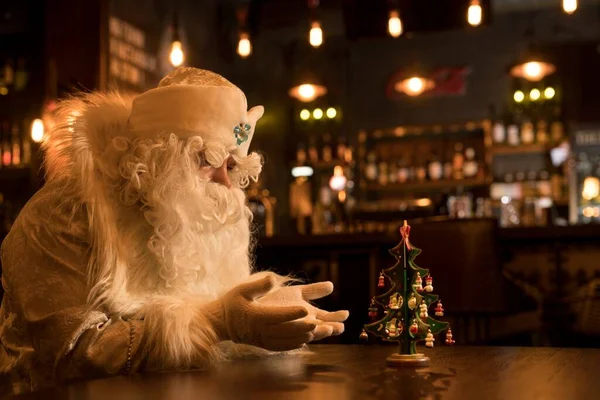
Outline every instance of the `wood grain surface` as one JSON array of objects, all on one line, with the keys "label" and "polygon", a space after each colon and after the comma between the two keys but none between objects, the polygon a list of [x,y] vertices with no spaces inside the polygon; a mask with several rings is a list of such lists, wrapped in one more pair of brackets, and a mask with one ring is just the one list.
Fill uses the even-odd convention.
[{"label": "wood grain surface", "polygon": [[572,400],[583,399],[590,400],[600,398],[600,349],[590,349],[480,347],[440,346],[433,349],[423,349],[431,359],[431,367],[416,369],[393,369],[386,367],[385,359],[396,347],[372,345],[315,345],[311,347],[313,354],[307,356],[225,362],[210,372],[159,373],[126,376],[75,383],[17,397],[23,399],[79,399],[83,400],[158,399],[307,399],[320,400],[373,399],[443,399]]}]

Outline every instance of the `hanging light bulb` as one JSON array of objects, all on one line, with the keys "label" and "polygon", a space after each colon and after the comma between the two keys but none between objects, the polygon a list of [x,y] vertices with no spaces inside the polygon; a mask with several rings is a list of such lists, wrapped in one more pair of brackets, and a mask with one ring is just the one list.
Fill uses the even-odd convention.
[{"label": "hanging light bulb", "polygon": [[251,53],[252,51],[252,45],[250,39],[249,34],[245,32],[241,32],[239,38],[237,50],[238,55],[243,58],[247,58]]},{"label": "hanging light bulb", "polygon": [[479,0],[471,0],[471,2],[467,12],[467,19],[468,23],[472,26],[477,26],[481,24],[482,20],[482,8]]},{"label": "hanging light bulb", "polygon": [[178,67],[182,65],[185,59],[182,47],[182,43],[180,41],[176,40],[172,42],[171,50],[169,58],[171,63],[174,67]]},{"label": "hanging light bulb", "polygon": [[391,10],[389,14],[388,25],[388,31],[390,35],[395,38],[399,37],[403,32],[403,27],[402,22],[400,18],[398,10]]},{"label": "hanging light bulb", "polygon": [[311,27],[309,34],[309,42],[313,47],[317,48],[321,46],[323,42],[323,33],[320,22],[319,21],[316,21],[312,22]]},{"label": "hanging light bulb", "polygon": [[37,118],[38,119],[34,119],[31,125],[31,136],[32,140],[36,143],[39,143],[43,141],[45,131],[43,122],[41,119]]},{"label": "hanging light bulb", "polygon": [[182,65],[185,59],[185,56],[183,51],[183,47],[179,37],[179,26],[178,22],[177,13],[175,12],[173,13],[172,32],[173,32],[172,37],[171,51],[170,52],[169,59],[171,63],[174,67],[178,67]]},{"label": "hanging light bulb", "polygon": [[563,0],[562,3],[563,11],[567,14],[573,14],[577,9],[578,5],[578,1],[576,0]]}]

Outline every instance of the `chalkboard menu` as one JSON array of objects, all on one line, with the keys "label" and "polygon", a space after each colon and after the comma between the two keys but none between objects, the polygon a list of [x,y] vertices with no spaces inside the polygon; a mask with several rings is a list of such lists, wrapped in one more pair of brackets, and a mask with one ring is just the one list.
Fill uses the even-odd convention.
[{"label": "chalkboard menu", "polygon": [[127,21],[111,15],[109,19],[109,32],[108,70],[109,86],[136,92],[142,92],[156,86],[158,79],[159,72],[157,57],[157,45],[149,42],[147,33]]}]

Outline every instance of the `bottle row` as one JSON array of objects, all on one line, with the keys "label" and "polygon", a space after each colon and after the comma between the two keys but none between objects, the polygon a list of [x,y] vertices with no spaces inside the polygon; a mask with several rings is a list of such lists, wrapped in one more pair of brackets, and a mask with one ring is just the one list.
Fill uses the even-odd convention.
[{"label": "bottle row", "polygon": [[21,57],[16,60],[13,58],[9,58],[5,60],[0,69],[0,95],[7,95],[10,91],[19,92],[24,91],[27,86],[29,74],[26,68],[26,63],[25,59]]},{"label": "bottle row", "polygon": [[29,136],[23,128],[24,124],[12,121],[5,120],[0,123],[0,156],[1,154],[0,165],[1,168],[17,167],[26,167],[31,165],[32,159],[32,151],[31,142]]},{"label": "bottle row", "polygon": [[480,179],[484,178],[484,169],[473,146],[465,148],[462,143],[458,142],[454,144],[454,150],[448,153],[444,159],[440,158],[434,151],[427,154],[417,154],[390,160],[379,160],[376,153],[373,149],[367,153],[367,160],[364,170],[364,176],[367,182],[376,183],[383,185],[398,183],[447,180]]},{"label": "bottle row", "polygon": [[309,137],[308,147],[301,143],[297,148],[296,157],[296,161],[298,165],[303,165],[308,162],[314,164],[321,162],[326,162],[339,161],[349,163],[353,160],[353,149],[348,145],[345,137],[341,136],[337,138],[332,138],[331,134],[324,134],[319,142],[315,136]]},{"label": "bottle row", "polygon": [[558,143],[563,140],[565,134],[563,122],[558,119],[551,121],[544,119],[534,120],[530,118],[524,118],[520,121],[517,119],[510,118],[505,121],[496,121],[493,126],[492,131],[493,142],[497,145],[507,145],[514,146],[536,144]]}]

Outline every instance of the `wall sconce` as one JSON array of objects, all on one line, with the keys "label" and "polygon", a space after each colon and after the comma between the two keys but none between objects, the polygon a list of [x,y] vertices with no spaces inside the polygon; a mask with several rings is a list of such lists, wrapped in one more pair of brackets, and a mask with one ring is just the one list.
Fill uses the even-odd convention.
[{"label": "wall sconce", "polygon": [[288,93],[291,97],[296,99],[302,102],[306,102],[306,103],[314,101],[315,99],[324,95],[327,93],[327,89],[325,86],[314,83],[304,83],[290,89]]},{"label": "wall sconce", "polygon": [[515,65],[511,68],[510,73],[513,77],[521,78],[533,82],[538,82],[548,76],[552,74],[557,70],[555,65],[545,61],[533,59],[532,60]]},{"label": "wall sconce", "polygon": [[399,92],[404,93],[410,96],[417,96],[435,87],[435,82],[431,79],[419,76],[413,76],[397,82],[394,86],[394,89]]}]

